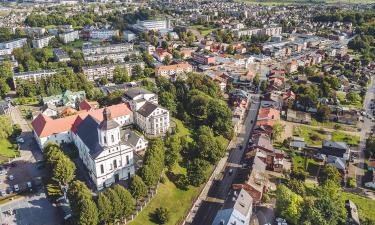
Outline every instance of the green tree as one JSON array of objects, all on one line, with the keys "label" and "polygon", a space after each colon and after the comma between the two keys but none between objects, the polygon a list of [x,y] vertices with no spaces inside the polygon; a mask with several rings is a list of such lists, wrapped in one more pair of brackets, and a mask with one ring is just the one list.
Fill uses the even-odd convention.
[{"label": "green tree", "polygon": [[165,165],[169,168],[171,169],[175,164],[179,162],[181,158],[181,154],[180,153],[182,149],[182,146],[180,137],[177,135],[170,135],[172,136],[168,136],[165,141],[166,143],[165,161]]},{"label": "green tree", "polygon": [[68,190],[68,196],[70,204],[72,211],[72,217],[74,224],[83,225],[97,225],[99,221],[97,208],[95,202],[93,201],[91,192],[83,182],[75,180],[70,186]]},{"label": "green tree", "polygon": [[121,219],[123,215],[123,210],[122,212],[123,207],[120,199],[117,193],[114,189],[110,188],[109,190],[108,188],[105,194],[111,203],[112,207],[111,214],[111,222],[113,222]]},{"label": "green tree", "polygon": [[273,140],[279,140],[281,137],[285,129],[285,125],[281,124],[280,122],[276,122],[273,127]]},{"label": "green tree", "polygon": [[164,207],[158,207],[160,208],[156,208],[156,209],[153,216],[156,223],[160,224],[164,224],[168,222],[170,217],[168,209]]},{"label": "green tree", "polygon": [[99,81],[99,82],[101,85],[105,85],[109,83],[108,79],[106,78],[108,77],[101,77]]},{"label": "green tree", "polygon": [[277,187],[276,194],[277,199],[276,203],[276,207],[281,216],[293,224],[297,224],[300,219],[302,210],[303,198],[297,194],[296,194],[289,189],[285,186],[284,185],[280,185]]},{"label": "green tree", "polygon": [[164,65],[169,65],[171,63],[171,59],[169,55],[165,56],[163,61]]},{"label": "green tree", "polygon": [[126,218],[130,216],[133,212],[135,209],[135,200],[132,196],[130,192],[122,186],[117,184],[113,188],[119,198],[120,202],[122,203],[121,212],[121,216],[122,218]]},{"label": "green tree", "polygon": [[318,108],[317,115],[318,119],[323,122],[328,120],[329,118],[330,112],[331,114],[331,109],[327,106],[326,105],[322,105]]},{"label": "green tree", "polygon": [[349,93],[347,93],[346,98],[346,100],[352,104],[354,104],[362,101],[362,100],[361,96],[357,93],[353,91],[349,91]]},{"label": "green tree", "polygon": [[11,121],[9,117],[5,116],[0,116],[0,139],[4,139],[9,137],[12,134],[13,130],[12,126],[10,122]]},{"label": "green tree", "polygon": [[8,84],[5,79],[1,78],[0,79],[0,97],[4,98],[10,91],[10,88]]},{"label": "green tree", "polygon": [[68,185],[75,177],[75,173],[76,167],[74,163],[66,156],[63,154],[62,153],[62,157],[59,158],[56,163],[53,169],[53,177],[52,179],[58,182],[64,186]]},{"label": "green tree", "polygon": [[198,186],[203,183],[207,180],[207,170],[209,166],[209,162],[206,161],[202,159],[194,159],[193,161],[189,162],[187,169],[187,176],[191,185]]},{"label": "green tree", "polygon": [[318,181],[320,185],[324,185],[327,181],[331,181],[334,182],[339,185],[341,182],[341,175],[337,169],[337,168],[331,165],[326,165],[324,169],[322,170],[321,171],[318,178]]},{"label": "green tree", "polygon": [[139,200],[147,196],[147,187],[146,185],[141,178],[137,175],[136,175],[132,177],[131,180],[130,184],[129,189],[133,197],[137,200]]},{"label": "green tree", "polygon": [[365,151],[364,151],[367,158],[372,158],[370,157],[374,158],[375,156],[375,137],[374,135],[370,135],[367,139],[366,142]]},{"label": "green tree", "polygon": [[128,71],[124,68],[123,68],[116,66],[114,70],[114,72],[113,79],[114,83],[118,84],[122,84],[130,81],[129,74],[128,76]]},{"label": "green tree", "polygon": [[222,146],[220,142],[216,139],[211,128],[207,126],[201,126],[194,137],[195,143],[195,150],[198,157],[214,164],[221,158],[224,156],[225,150],[224,146]]},{"label": "green tree", "polygon": [[105,194],[100,192],[98,195],[98,201],[97,206],[98,204],[98,210],[100,221],[105,224],[109,223],[111,220],[111,212],[112,208],[110,200],[105,196]]},{"label": "green tree", "polygon": [[175,97],[172,93],[165,91],[164,91],[160,93],[158,98],[159,100],[160,105],[166,108],[173,114],[177,113],[176,112],[177,107],[177,103]]},{"label": "green tree", "polygon": [[261,74],[257,73],[253,80],[253,85],[256,87],[258,87],[260,83],[260,75]]}]

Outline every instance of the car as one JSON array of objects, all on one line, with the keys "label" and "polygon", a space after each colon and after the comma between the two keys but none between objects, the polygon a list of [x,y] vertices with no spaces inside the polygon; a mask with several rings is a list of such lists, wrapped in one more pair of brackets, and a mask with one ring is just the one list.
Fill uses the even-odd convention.
[{"label": "car", "polygon": [[4,100],[8,102],[12,101],[11,100],[11,98],[10,97],[6,97]]},{"label": "car", "polygon": [[15,192],[19,192],[20,190],[19,185],[17,184],[14,185],[14,190]]},{"label": "car", "polygon": [[32,187],[32,183],[30,181],[26,183],[28,188],[31,189]]},{"label": "car", "polygon": [[24,139],[21,137],[17,137],[16,140],[17,143],[24,143]]},{"label": "car", "polygon": [[229,170],[228,174],[231,175],[233,174],[233,169],[229,169]]},{"label": "car", "polygon": [[0,190],[0,196],[6,196],[6,191],[4,190]]},{"label": "car", "polygon": [[13,175],[9,175],[8,178],[8,179],[12,181],[13,179],[14,181],[14,176]]}]

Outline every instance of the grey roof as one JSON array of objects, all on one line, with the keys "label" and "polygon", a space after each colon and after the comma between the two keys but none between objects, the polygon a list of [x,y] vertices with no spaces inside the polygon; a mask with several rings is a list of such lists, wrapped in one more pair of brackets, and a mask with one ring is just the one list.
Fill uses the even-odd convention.
[{"label": "grey roof", "polygon": [[124,95],[129,98],[132,99],[133,99],[137,96],[141,94],[152,94],[154,93],[143,88],[137,87],[133,87],[135,88],[131,88],[126,91]]},{"label": "grey roof", "polygon": [[349,148],[347,144],[344,142],[337,142],[328,140],[324,140],[322,144],[323,147],[329,147],[339,149],[343,149],[347,150]]},{"label": "grey roof", "polygon": [[112,119],[110,120],[104,120],[100,123],[99,128],[101,130],[108,130],[113,129],[119,126],[119,124],[115,121]]},{"label": "grey roof", "polygon": [[142,116],[147,117],[153,112],[154,112],[154,110],[158,108],[158,105],[155,104],[150,102],[146,102],[141,108],[139,108],[137,112],[142,115]]},{"label": "grey roof", "polygon": [[55,111],[57,111],[57,107],[53,104],[47,103],[48,104],[44,104],[42,108],[43,113],[46,109],[51,109]]},{"label": "grey roof", "polygon": [[95,158],[102,152],[103,148],[100,146],[98,138],[98,133],[97,129],[99,125],[99,121],[98,121],[90,115],[89,115],[81,122],[77,128],[76,134],[77,132],[77,134],[83,142],[90,150],[89,154],[93,157],[91,158]]},{"label": "grey roof", "polygon": [[241,189],[238,194],[238,191],[233,191],[230,196],[230,198],[228,198],[225,205],[224,204],[224,208],[233,208],[240,212],[241,214],[245,216],[249,214],[252,210],[252,207],[253,199],[248,192],[243,189]]},{"label": "grey roof", "polygon": [[124,132],[124,136],[125,144],[135,147],[137,144],[139,140],[140,138],[141,140],[141,136],[140,136],[136,133],[130,130],[125,130]]}]

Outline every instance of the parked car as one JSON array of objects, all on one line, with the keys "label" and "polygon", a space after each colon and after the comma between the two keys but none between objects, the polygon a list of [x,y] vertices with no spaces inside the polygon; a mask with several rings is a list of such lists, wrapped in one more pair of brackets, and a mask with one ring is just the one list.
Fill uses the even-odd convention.
[{"label": "parked car", "polygon": [[21,137],[17,137],[16,140],[17,143],[24,143],[24,139]]},{"label": "parked car", "polygon": [[6,196],[6,191],[4,190],[0,190],[0,196]]},{"label": "parked car", "polygon": [[14,186],[14,190],[15,192],[19,192],[20,190],[19,185],[17,184],[15,185]]},{"label": "parked car", "polygon": [[13,175],[9,175],[8,178],[8,179],[12,181],[13,179],[14,181],[14,176]]},{"label": "parked car", "polygon": [[25,184],[27,184],[27,188],[31,189],[32,187],[32,183],[30,181]]},{"label": "parked car", "polygon": [[230,175],[234,174],[233,173],[233,169],[230,169],[228,173]]}]

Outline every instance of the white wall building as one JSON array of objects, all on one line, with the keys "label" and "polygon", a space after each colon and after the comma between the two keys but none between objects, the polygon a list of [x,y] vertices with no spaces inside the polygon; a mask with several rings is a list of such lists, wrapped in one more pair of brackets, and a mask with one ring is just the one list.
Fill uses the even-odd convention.
[{"label": "white wall building", "polygon": [[41,71],[23,72],[15,73],[13,76],[13,82],[16,87],[17,80],[33,80],[35,81],[43,77],[47,77],[55,75],[57,72],[54,70],[41,70]]},{"label": "white wall building", "polygon": [[114,36],[118,36],[119,34],[119,30],[101,29],[97,29],[95,30],[91,30],[90,33],[90,37],[93,39],[97,39],[106,40],[110,39]]},{"label": "white wall building", "polygon": [[131,62],[115,64],[100,65],[92,66],[82,67],[82,70],[87,79],[91,81],[97,80],[103,77],[110,79],[114,78],[113,77],[114,71],[116,67],[117,66],[121,68],[125,68],[127,71],[130,77],[133,73],[133,68],[138,65],[139,66],[143,69],[144,67],[144,62],[142,61],[138,61],[136,62]]},{"label": "white wall building", "polygon": [[49,42],[54,36],[49,36],[45,37],[39,38],[32,40],[32,46],[35,48],[43,48],[48,46]]},{"label": "white wall building", "polygon": [[70,32],[61,33],[60,32],[59,37],[63,43],[68,44],[66,43],[72,42],[79,39],[79,32],[77,31],[68,31]]},{"label": "white wall building", "polygon": [[17,39],[5,42],[0,43],[0,49],[10,49],[12,50],[16,48],[20,48],[24,46],[27,42],[27,39],[25,38],[20,38],[18,39]]},{"label": "white wall building", "polygon": [[152,30],[156,31],[162,29],[167,29],[171,28],[170,21],[170,20],[166,19],[168,20],[145,20],[143,21],[137,20],[137,23],[133,25],[134,28],[140,31],[148,31]]}]

